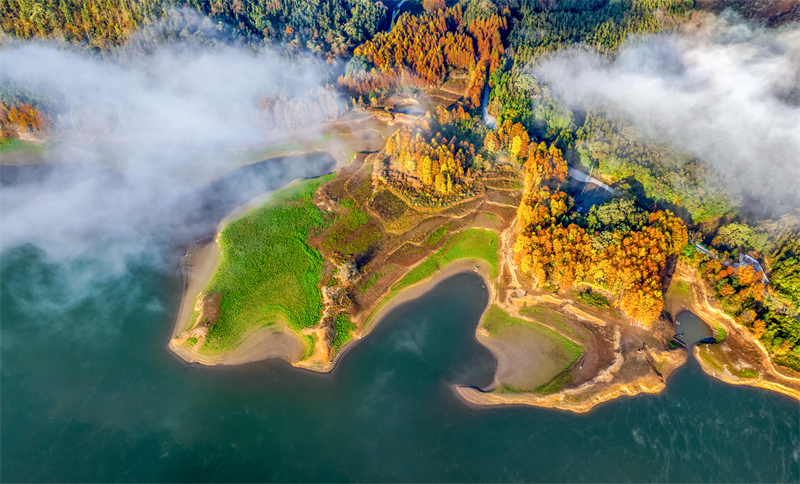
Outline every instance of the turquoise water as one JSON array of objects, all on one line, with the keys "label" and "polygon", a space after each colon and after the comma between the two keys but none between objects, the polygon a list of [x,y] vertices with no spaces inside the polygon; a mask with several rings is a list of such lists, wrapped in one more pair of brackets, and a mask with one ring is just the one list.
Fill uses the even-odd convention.
[{"label": "turquoise water", "polygon": [[[342,359],[333,374],[321,375],[294,369],[284,362],[273,361],[232,368],[203,368],[184,364],[167,351],[166,344],[180,297],[178,271],[130,265],[127,272],[98,278],[90,262],[55,265],[36,249],[28,246],[7,251],[0,259],[0,320],[2,324],[1,479],[5,481],[412,481],[667,482],[767,482],[800,480],[800,406],[786,397],[758,389],[729,386],[705,376],[693,359],[673,374],[664,393],[625,398],[603,404],[586,415],[527,407],[481,408],[467,405],[453,393],[452,384],[483,385],[491,380],[495,360],[474,340],[474,328],[489,297],[475,274],[461,274],[445,280],[424,297],[396,309]],[[703,332],[689,314],[680,315],[687,342]]]}]

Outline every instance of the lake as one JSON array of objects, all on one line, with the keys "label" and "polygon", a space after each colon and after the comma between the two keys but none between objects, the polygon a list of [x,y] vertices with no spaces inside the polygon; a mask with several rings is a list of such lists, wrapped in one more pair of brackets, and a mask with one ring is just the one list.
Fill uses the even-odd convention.
[{"label": "lake", "polygon": [[[177,269],[146,263],[129,263],[126,270],[84,280],[75,276],[100,271],[90,259],[58,265],[31,244],[6,251],[0,258],[0,302],[2,385],[0,460],[3,481],[351,481],[744,482],[800,481],[800,416],[797,401],[760,389],[727,385],[704,374],[693,357],[672,375],[664,393],[614,400],[583,414],[529,407],[472,407],[453,393],[453,384],[483,385],[491,381],[495,363],[491,353],[475,341],[474,331],[489,296],[476,274],[460,274],[443,281],[423,297],[395,309],[343,357],[332,374],[316,374],[292,368],[284,361],[269,361],[238,367],[207,368],[185,364],[166,349],[183,284]],[[680,318],[687,345],[705,334],[693,314],[683,313]]]}]

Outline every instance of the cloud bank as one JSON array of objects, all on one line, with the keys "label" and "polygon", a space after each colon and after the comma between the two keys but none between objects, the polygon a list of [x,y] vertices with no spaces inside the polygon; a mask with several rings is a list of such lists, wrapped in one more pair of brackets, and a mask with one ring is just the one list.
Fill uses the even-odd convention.
[{"label": "cloud bank", "polygon": [[[265,133],[259,122],[258,99],[268,95],[301,96],[325,84],[312,63],[291,63],[267,51],[257,55],[237,47],[226,46],[200,50],[179,44],[156,47],[150,54],[134,57],[123,64],[41,44],[22,44],[0,51],[0,72],[5,80],[22,86],[34,85],[50,93],[59,113],[53,139],[61,148],[48,155],[51,161],[68,161],[48,170],[39,170],[35,180],[25,179],[2,187],[2,250],[30,242],[57,258],[104,252],[116,254],[119,265],[143,252],[175,218],[176,202],[207,182],[229,171],[236,151],[258,144],[270,135],[280,143],[280,134]],[[317,175],[321,165],[282,167],[238,180],[250,190],[264,192],[274,188],[269,178]],[[20,172],[36,171],[25,167]]]},{"label": "cloud bank", "polygon": [[800,206],[800,194],[797,188],[800,173],[800,29],[796,23],[774,30],[747,25],[730,16],[708,17],[689,27],[681,34],[638,37],[622,47],[614,62],[579,50],[563,53],[545,62],[534,73],[543,79],[573,107],[611,105],[629,119],[646,135],[658,140],[671,142],[676,148],[689,151],[724,175],[733,191],[751,195],[782,210]]}]

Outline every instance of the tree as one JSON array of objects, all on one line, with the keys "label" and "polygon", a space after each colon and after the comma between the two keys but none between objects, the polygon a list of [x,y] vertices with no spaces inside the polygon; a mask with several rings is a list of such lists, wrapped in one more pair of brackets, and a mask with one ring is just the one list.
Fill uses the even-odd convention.
[{"label": "tree", "polygon": [[445,0],[423,0],[423,7],[425,11],[430,12],[435,12],[441,10],[445,10],[446,6]]},{"label": "tree", "polygon": [[432,162],[430,156],[426,155],[422,158],[421,164],[422,178],[423,184],[430,185],[432,182]]}]

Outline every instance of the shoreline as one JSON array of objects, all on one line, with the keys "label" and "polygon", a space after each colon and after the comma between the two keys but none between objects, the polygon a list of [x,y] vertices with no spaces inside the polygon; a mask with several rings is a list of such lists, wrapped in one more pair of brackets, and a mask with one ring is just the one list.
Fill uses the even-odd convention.
[{"label": "shoreline", "polygon": [[[200,354],[184,346],[184,341],[192,335],[180,336],[197,327],[197,322],[190,322],[189,318],[197,309],[197,299],[209,285],[219,264],[222,255],[218,240],[219,235],[229,223],[261,205],[268,203],[274,191],[270,191],[252,198],[229,212],[220,222],[215,231],[214,239],[204,245],[196,242],[189,244],[181,265],[183,288],[179,310],[173,325],[172,334],[166,348],[187,363],[196,363],[207,366],[246,364],[267,359],[283,359],[292,363],[303,357],[305,345],[299,334],[287,329],[283,322],[268,326],[254,329],[242,338],[238,345],[230,351],[212,355]],[[288,187],[297,182],[296,178],[278,190]]]},{"label": "shoreline", "polygon": [[[372,311],[364,313],[365,326],[359,334],[355,335],[342,347],[328,364],[320,365],[316,362],[292,364],[292,366],[321,373],[329,373],[334,370],[339,360],[354,346],[365,337],[393,310],[402,305],[420,298],[441,282],[456,275],[469,272],[477,274],[483,279],[490,294],[490,304],[494,288],[489,275],[488,263],[481,259],[457,259],[447,264],[431,276],[403,289],[388,300],[383,297],[379,299]],[[481,316],[481,321],[488,308],[489,304]],[[407,268],[410,271],[419,264]],[[474,269],[477,264],[478,269]],[[424,259],[420,263],[428,259]]]},{"label": "shoreline", "polygon": [[[750,386],[780,393],[796,400],[800,401],[800,379],[785,375],[776,368],[767,351],[760,342],[753,337],[749,330],[736,323],[731,317],[712,306],[708,299],[703,281],[698,278],[693,268],[679,264],[672,282],[679,281],[686,284],[690,287],[691,294],[684,309],[690,311],[707,324],[716,332],[716,326],[722,327],[728,334],[722,342],[706,344],[711,347],[721,347],[727,344],[728,340],[736,340],[735,343],[755,348],[759,355],[757,362],[766,371],[759,371],[759,375],[754,378],[741,378],[735,377],[728,371],[727,366],[723,367],[725,371],[718,371],[710,366],[707,361],[699,355],[701,348],[699,344],[694,345],[694,354],[703,371],[710,376],[729,384]],[[739,355],[743,357],[748,355]]]},{"label": "shoreline", "polygon": [[[493,353],[498,363],[493,384],[485,389],[462,385],[454,386],[453,390],[461,399],[470,404],[479,406],[522,405],[571,411],[577,413],[585,413],[602,403],[624,396],[633,396],[643,393],[658,393],[666,388],[666,380],[676,369],[685,364],[688,358],[688,352],[677,350],[655,354],[648,348],[644,356],[652,367],[654,359],[658,366],[663,365],[660,372],[653,367],[648,374],[623,382],[609,384],[619,372],[626,360],[620,351],[619,344],[620,333],[617,329],[615,345],[616,356],[611,364],[599,369],[593,378],[575,387],[563,389],[549,395],[540,395],[532,392],[514,393],[493,393],[502,382],[498,379],[502,368],[513,371],[509,365],[511,357],[495,350],[496,345],[486,345],[480,336],[477,340]],[[483,317],[477,331],[479,337],[482,327]],[[574,368],[577,362],[569,369]]]}]

